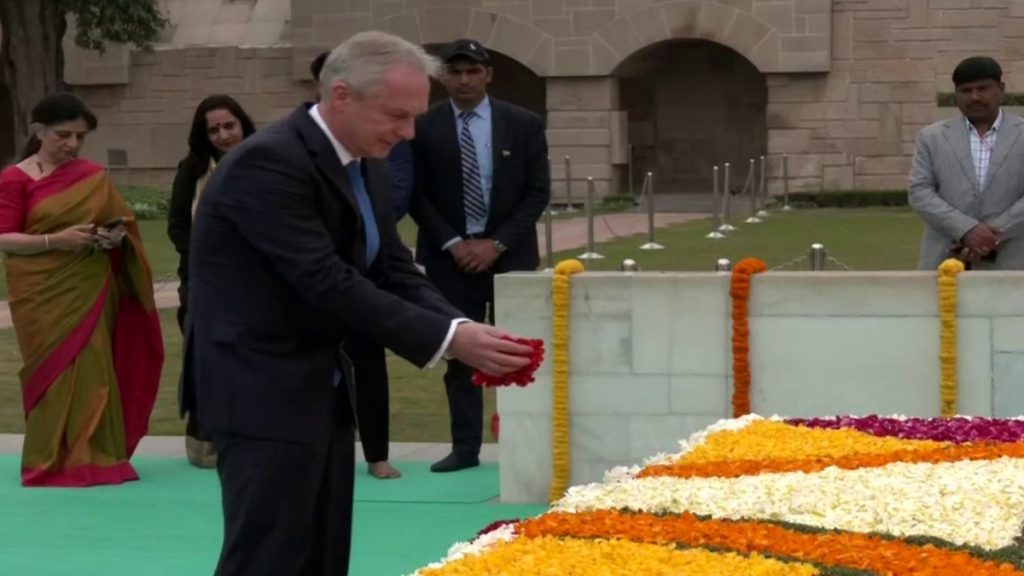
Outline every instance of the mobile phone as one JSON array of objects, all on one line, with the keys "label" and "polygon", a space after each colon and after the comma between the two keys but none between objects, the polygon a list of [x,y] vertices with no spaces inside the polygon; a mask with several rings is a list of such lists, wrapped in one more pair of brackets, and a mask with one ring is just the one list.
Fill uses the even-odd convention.
[{"label": "mobile phone", "polygon": [[110,220],[102,224],[100,227],[108,230],[118,226],[124,223],[125,219],[124,217],[119,217]]}]

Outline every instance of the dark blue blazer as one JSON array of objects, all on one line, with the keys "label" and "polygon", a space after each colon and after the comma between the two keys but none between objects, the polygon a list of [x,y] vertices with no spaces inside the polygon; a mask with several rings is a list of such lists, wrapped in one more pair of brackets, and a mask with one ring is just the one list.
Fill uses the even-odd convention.
[{"label": "dark blue blazer", "polygon": [[396,219],[400,221],[409,212],[414,180],[414,157],[412,147],[409,141],[402,141],[393,148],[388,158],[388,164],[391,180],[391,197]]},{"label": "dark blue blazer", "polygon": [[365,260],[364,224],[343,167],[327,136],[308,115],[308,103],[285,119],[249,137],[221,161],[200,200],[191,236],[189,318],[186,333],[184,400],[187,408],[212,433],[297,442],[315,442],[329,439],[342,418],[351,422],[352,415],[339,410],[334,380],[335,369],[345,364],[341,344],[350,337],[369,337],[420,367],[426,364],[443,344],[453,319],[460,316],[414,266],[408,249],[400,242],[390,201],[390,184],[384,160],[364,160],[363,172],[381,237],[381,252],[370,267]]}]

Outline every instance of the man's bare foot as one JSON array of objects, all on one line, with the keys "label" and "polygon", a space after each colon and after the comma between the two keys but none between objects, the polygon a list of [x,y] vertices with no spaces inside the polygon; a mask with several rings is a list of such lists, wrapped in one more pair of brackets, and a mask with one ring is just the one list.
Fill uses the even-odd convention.
[{"label": "man's bare foot", "polygon": [[395,468],[387,461],[368,463],[368,473],[378,479],[395,479],[401,477],[401,472]]}]

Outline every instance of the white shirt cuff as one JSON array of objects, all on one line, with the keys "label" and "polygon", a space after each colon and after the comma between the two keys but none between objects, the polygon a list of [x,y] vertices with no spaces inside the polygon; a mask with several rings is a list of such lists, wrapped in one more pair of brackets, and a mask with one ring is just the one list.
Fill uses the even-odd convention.
[{"label": "white shirt cuff", "polygon": [[453,238],[447,242],[442,246],[442,251],[446,251],[453,246],[458,243],[462,242],[464,240],[459,236]]},{"label": "white shirt cuff", "polygon": [[466,318],[456,318],[451,323],[445,339],[438,350],[427,365],[426,368],[432,368],[441,358],[448,359],[447,350],[454,336],[456,328],[459,324],[470,322],[470,320]]}]

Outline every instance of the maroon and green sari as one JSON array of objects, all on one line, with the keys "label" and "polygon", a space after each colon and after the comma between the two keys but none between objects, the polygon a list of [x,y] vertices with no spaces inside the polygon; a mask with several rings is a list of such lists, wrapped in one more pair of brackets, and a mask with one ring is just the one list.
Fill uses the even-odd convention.
[{"label": "maroon and green sari", "polygon": [[128,461],[147,430],[163,363],[162,335],[154,301],[151,272],[132,213],[102,167],[82,159],[66,163],[44,179],[25,182],[26,205],[23,231],[28,234],[54,234],[75,224],[99,223],[125,216],[127,233],[120,250],[49,251],[33,255],[8,255],[5,260],[11,312],[24,365],[20,375],[26,423],[21,482],[26,486],[84,486],[122,483],[139,477]]}]

